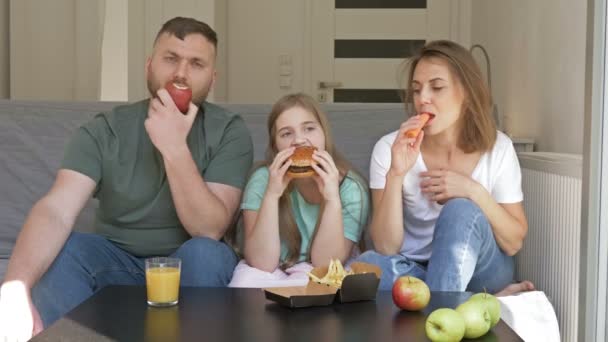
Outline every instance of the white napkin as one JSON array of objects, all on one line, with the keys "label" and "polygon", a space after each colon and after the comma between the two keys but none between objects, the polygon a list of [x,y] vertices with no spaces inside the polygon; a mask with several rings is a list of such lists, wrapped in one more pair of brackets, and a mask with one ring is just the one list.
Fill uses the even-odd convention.
[{"label": "white napkin", "polygon": [[540,342],[544,341],[551,342],[560,342],[560,333],[557,318],[553,307],[546,296],[543,291],[527,291],[514,295],[501,297],[497,297],[501,304],[501,319],[525,341],[529,341]]}]

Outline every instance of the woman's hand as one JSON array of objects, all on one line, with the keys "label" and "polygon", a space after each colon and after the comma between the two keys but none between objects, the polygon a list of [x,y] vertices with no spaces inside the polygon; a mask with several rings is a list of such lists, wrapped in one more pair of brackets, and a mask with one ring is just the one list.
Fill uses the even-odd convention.
[{"label": "woman's hand", "polygon": [[292,162],[290,158],[296,147],[290,147],[283,150],[278,153],[269,167],[269,179],[266,191],[266,195],[270,195],[279,198],[285,190],[291,179],[286,173],[287,170]]},{"label": "woman's hand", "polygon": [[391,148],[391,165],[389,171],[390,174],[397,176],[403,176],[413,167],[420,152],[420,146],[424,136],[424,131],[421,131],[416,138],[408,138],[405,133],[410,130],[415,129],[420,126],[420,117],[417,115],[402,123]]},{"label": "woman's hand", "polygon": [[449,170],[439,169],[419,173],[423,179],[420,184],[422,192],[429,195],[430,199],[441,204],[452,198],[467,198],[473,200],[474,194],[480,187],[481,185],[468,176]]},{"label": "woman's hand", "polygon": [[313,178],[317,185],[321,194],[325,201],[340,201],[339,190],[340,174],[330,154],[326,151],[320,151],[316,150],[313,154],[313,159],[316,163],[311,164],[312,168],[316,171],[316,175]]}]

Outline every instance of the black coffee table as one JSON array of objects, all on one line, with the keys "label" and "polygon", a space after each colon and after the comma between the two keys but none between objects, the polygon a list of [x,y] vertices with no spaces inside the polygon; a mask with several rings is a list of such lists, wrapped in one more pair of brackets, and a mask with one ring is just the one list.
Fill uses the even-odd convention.
[{"label": "black coffee table", "polygon": [[[181,288],[179,305],[169,308],[151,308],[146,303],[146,292],[144,286],[108,286],[94,295],[36,337],[32,341],[281,341],[304,341],[308,342],[327,341],[427,341],[424,329],[426,315],[438,307],[455,307],[469,297],[471,293],[449,292],[433,292],[431,303],[423,312],[413,313],[401,311],[393,304],[390,292],[380,291],[375,301],[371,301],[300,309],[288,309],[266,299],[261,289],[202,288]],[[477,341],[522,341],[502,320],[494,329]]]}]

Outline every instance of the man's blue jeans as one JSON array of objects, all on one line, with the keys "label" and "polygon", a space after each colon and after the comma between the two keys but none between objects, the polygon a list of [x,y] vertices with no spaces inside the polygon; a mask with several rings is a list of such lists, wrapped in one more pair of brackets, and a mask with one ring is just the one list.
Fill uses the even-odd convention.
[{"label": "man's blue jeans", "polygon": [[[63,248],[49,269],[32,290],[33,301],[41,316],[45,328],[102,288],[109,285],[145,285],[145,258],[136,257],[118,247],[100,235],[73,232],[70,236]],[[180,286],[198,286],[217,287],[226,286],[230,281],[237,262],[237,257],[230,247],[223,243],[209,238],[192,238],[177,249],[171,256],[181,258],[182,264]]]},{"label": "man's blue jeans", "polygon": [[359,256],[358,261],[370,263],[378,265],[383,270],[379,289],[390,290],[395,280],[400,276],[409,275],[417,277],[424,280],[432,291],[465,291],[482,292],[485,288],[488,293],[496,293],[513,281],[514,267],[513,258],[504,254],[497,244],[488,220],[478,206],[470,200],[459,198],[448,200],[443,208],[436,222],[432,246],[432,254],[427,265],[413,261],[400,254],[389,256],[380,254],[374,251],[368,251]]}]

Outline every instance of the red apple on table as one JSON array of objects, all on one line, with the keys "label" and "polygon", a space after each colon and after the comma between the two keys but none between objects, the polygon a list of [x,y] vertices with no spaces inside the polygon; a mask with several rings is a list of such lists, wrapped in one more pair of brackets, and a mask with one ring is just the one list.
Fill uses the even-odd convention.
[{"label": "red apple on table", "polygon": [[392,290],[392,295],[394,303],[401,309],[411,311],[418,311],[424,309],[429,303],[431,294],[429,288],[424,281],[412,276],[404,276],[397,279],[394,284]]},{"label": "red apple on table", "polygon": [[192,96],[192,92],[191,88],[184,84],[176,82],[170,81],[166,84],[165,88],[169,93],[178,109],[183,113],[188,113],[189,106]]}]

